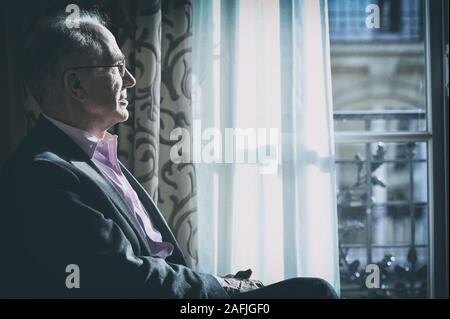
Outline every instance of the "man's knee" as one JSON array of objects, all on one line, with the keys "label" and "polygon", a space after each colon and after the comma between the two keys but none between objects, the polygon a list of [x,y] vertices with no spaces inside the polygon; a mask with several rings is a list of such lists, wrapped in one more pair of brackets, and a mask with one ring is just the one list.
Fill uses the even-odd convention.
[{"label": "man's knee", "polygon": [[330,283],[323,279],[317,278],[311,278],[312,282],[312,285],[316,288],[318,295],[319,293],[319,298],[334,299],[338,299],[338,296],[334,288],[332,287]]},{"label": "man's knee", "polygon": [[288,280],[290,286],[292,291],[296,291],[296,295],[300,298],[319,299],[338,299],[336,292],[332,286],[326,281],[322,279],[318,278],[294,278]]}]

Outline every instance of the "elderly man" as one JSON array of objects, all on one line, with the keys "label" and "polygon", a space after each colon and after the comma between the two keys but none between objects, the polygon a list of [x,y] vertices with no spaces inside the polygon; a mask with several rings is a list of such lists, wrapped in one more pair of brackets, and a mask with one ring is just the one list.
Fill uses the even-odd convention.
[{"label": "elderly man", "polygon": [[64,14],[41,20],[27,42],[24,57],[25,82],[43,111],[37,123],[4,167],[1,179],[2,202],[0,239],[3,256],[0,267],[0,296],[13,297],[130,297],[153,298],[227,298],[232,295],[244,298],[279,297],[278,286],[293,297],[335,297],[334,293],[325,282],[313,279],[293,280],[262,288],[260,283],[249,279],[250,272],[239,272],[236,276],[221,278],[191,270],[187,267],[177,242],[152,199],[117,158],[117,137],[107,132],[110,127],[128,119],[127,103],[127,90],[135,85],[135,80],[126,67],[124,57],[113,36],[99,16],[86,12],[81,14],[78,28],[68,28]]}]

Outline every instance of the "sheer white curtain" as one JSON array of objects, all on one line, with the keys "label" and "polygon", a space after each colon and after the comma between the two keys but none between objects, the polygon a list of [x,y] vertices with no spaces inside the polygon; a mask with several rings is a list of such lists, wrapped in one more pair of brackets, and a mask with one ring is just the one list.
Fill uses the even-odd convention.
[{"label": "sheer white curtain", "polygon": [[[193,112],[197,127],[193,142],[203,153],[196,166],[197,174],[199,265],[200,270],[222,275],[249,268],[254,271],[254,277],[268,284],[291,277],[319,277],[327,280],[339,291],[339,278],[332,111],[326,1],[316,0],[215,0],[209,1],[193,0],[193,88]],[[234,129],[235,139],[227,139],[230,129]],[[230,144],[234,153],[230,155]]]}]

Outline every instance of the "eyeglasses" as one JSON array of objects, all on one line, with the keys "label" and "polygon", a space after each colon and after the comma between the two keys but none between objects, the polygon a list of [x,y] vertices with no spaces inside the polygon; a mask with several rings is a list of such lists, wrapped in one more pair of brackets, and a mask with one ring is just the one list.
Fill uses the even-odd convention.
[{"label": "eyeglasses", "polygon": [[116,64],[112,65],[104,65],[86,66],[78,66],[69,68],[64,71],[63,75],[69,70],[84,69],[110,67],[117,67],[122,78],[125,76],[126,70],[126,62],[124,59]]}]

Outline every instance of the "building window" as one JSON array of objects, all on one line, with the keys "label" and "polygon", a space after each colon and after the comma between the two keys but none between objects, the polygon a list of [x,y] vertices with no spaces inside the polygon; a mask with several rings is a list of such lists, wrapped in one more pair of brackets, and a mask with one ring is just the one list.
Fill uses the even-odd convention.
[{"label": "building window", "polygon": [[[427,105],[426,46],[424,39],[425,0],[328,0],[329,12],[334,113],[336,140],[340,261],[342,298],[423,298],[429,296],[429,245],[428,222],[430,213],[428,176],[429,154],[428,150],[431,140],[430,128],[427,119],[429,105]],[[365,269],[368,264],[378,264],[381,276],[381,285],[379,289],[367,288],[365,282],[366,274]],[[366,7],[370,4],[377,4],[380,9],[381,29],[367,29],[366,24]]]},{"label": "building window", "polygon": [[[423,37],[423,29],[422,25],[423,9],[421,0],[347,0],[343,1],[335,0],[328,1],[329,8],[330,30],[330,37],[332,42],[359,42],[363,41],[394,42],[403,41],[401,42],[418,41]],[[376,4],[380,10],[380,29],[366,29],[367,5]]]}]

